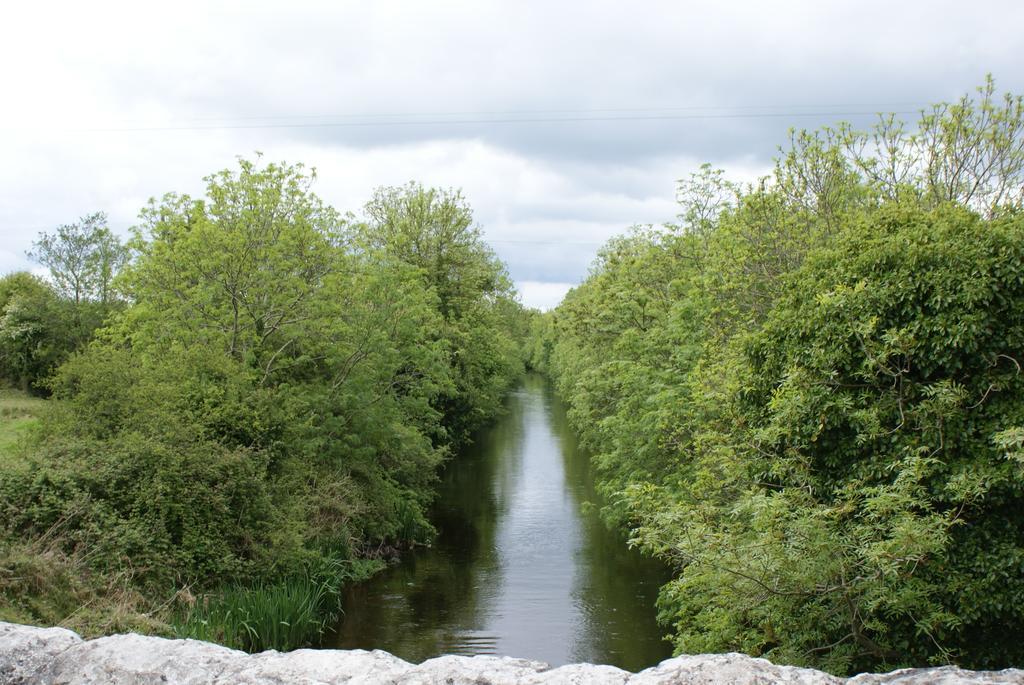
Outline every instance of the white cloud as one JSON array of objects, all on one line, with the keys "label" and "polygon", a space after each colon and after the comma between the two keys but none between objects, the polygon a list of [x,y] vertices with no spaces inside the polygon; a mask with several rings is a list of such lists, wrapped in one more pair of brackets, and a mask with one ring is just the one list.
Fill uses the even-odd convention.
[{"label": "white cloud", "polygon": [[567,292],[577,284],[570,283],[524,281],[519,283],[520,298],[524,305],[544,311],[554,308],[562,300]]},{"label": "white cloud", "polygon": [[[340,210],[358,210],[374,187],[409,181],[463,188],[487,236],[526,293],[526,282],[566,284],[582,278],[599,242],[635,223],[660,223],[674,216],[674,182],[706,160],[726,168],[735,179],[751,180],[765,171],[788,126],[812,126],[845,118],[828,112],[871,111],[955,97],[993,71],[1001,87],[1023,91],[1024,3],[978,0],[968,11],[950,0],[843,3],[800,2],[546,2],[295,2],[179,2],[171,3],[107,2],[15,3],[5,9],[0,35],[0,269],[24,268],[24,253],[35,234],[99,209],[109,213],[115,230],[125,231],[146,199],[168,191],[201,192],[203,175],[233,164],[234,157],[262,149],[269,159],[304,162],[321,170],[317,191]],[[593,121],[425,125],[411,120],[515,118],[509,111],[527,112],[526,117],[634,117],[625,121]],[[643,119],[655,114],[686,117],[727,114],[725,118]],[[326,122],[374,126],[311,127]]]}]

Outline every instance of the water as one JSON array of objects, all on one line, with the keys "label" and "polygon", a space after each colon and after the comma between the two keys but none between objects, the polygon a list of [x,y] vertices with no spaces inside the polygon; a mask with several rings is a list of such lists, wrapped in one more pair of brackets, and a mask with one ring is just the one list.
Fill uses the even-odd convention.
[{"label": "water", "polygon": [[667,580],[664,568],[627,547],[621,536],[608,530],[587,503],[597,502],[591,470],[566,421],[565,410],[543,378],[530,375],[507,402],[507,413],[478,436],[473,446],[446,466],[432,520],[440,533],[433,547],[408,556],[402,563],[349,590],[344,600],[345,614],[330,647],[382,649],[416,663],[441,654],[500,654],[540,660],[556,665],[577,662],[605,663],[637,671],[670,656],[670,649],[655,621],[654,603],[659,586]]}]

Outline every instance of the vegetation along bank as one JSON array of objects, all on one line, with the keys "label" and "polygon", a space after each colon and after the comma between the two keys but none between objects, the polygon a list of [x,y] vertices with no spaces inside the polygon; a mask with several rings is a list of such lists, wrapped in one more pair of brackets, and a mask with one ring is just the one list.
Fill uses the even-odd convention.
[{"label": "vegetation along bank", "polygon": [[660,591],[659,611],[679,653],[736,651],[843,673],[952,662],[979,669],[1024,664],[1024,289],[1024,104],[1019,96],[997,96],[990,80],[977,95],[924,112],[914,129],[886,116],[868,133],[845,127],[793,134],[770,176],[753,185],[736,185],[708,166],[680,183],[678,224],[636,230],[605,245],[589,277],[553,311],[534,322],[531,364],[552,375],[601,473],[608,520],[630,528],[634,543],[672,564],[675,578]]},{"label": "vegetation along bank", "polygon": [[359,217],[339,214],[311,192],[314,175],[299,166],[241,161],[238,167],[208,176],[204,198],[171,193],[145,207],[130,242],[123,246],[96,214],[39,238],[32,253],[52,278],[16,273],[0,278],[0,372],[12,388],[2,395],[0,498],[0,619],[70,627],[89,636],[125,630],[206,638],[244,649],[288,649],[314,643],[337,611],[340,584],[369,574],[398,550],[430,540],[433,530],[424,515],[440,463],[499,408],[504,391],[522,373],[521,342],[528,325],[504,268],[483,241],[461,194],[412,185],[378,190]]}]

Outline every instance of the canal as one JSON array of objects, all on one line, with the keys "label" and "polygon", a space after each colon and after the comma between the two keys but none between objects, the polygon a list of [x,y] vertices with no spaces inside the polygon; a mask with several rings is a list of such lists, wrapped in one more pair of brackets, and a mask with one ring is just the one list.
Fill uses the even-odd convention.
[{"label": "canal", "polygon": [[478,435],[472,446],[447,464],[431,519],[439,531],[434,546],[409,555],[403,562],[348,590],[344,602],[345,614],[330,647],[383,649],[414,663],[442,654],[500,654],[541,660],[556,665],[578,662],[609,664],[638,671],[671,655],[654,615],[658,586],[668,579],[664,568],[627,547],[623,538],[605,527],[596,513],[597,496],[587,455],[579,448],[567,422],[565,408],[542,377],[531,374],[507,400],[507,412]]}]

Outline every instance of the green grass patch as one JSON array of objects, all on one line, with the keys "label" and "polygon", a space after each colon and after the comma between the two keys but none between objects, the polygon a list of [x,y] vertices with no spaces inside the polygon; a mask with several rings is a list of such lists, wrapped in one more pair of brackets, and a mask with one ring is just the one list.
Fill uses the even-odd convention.
[{"label": "green grass patch", "polygon": [[0,468],[12,468],[23,463],[16,449],[29,432],[38,422],[38,418],[46,404],[46,400],[36,398],[17,390],[0,388]]}]

